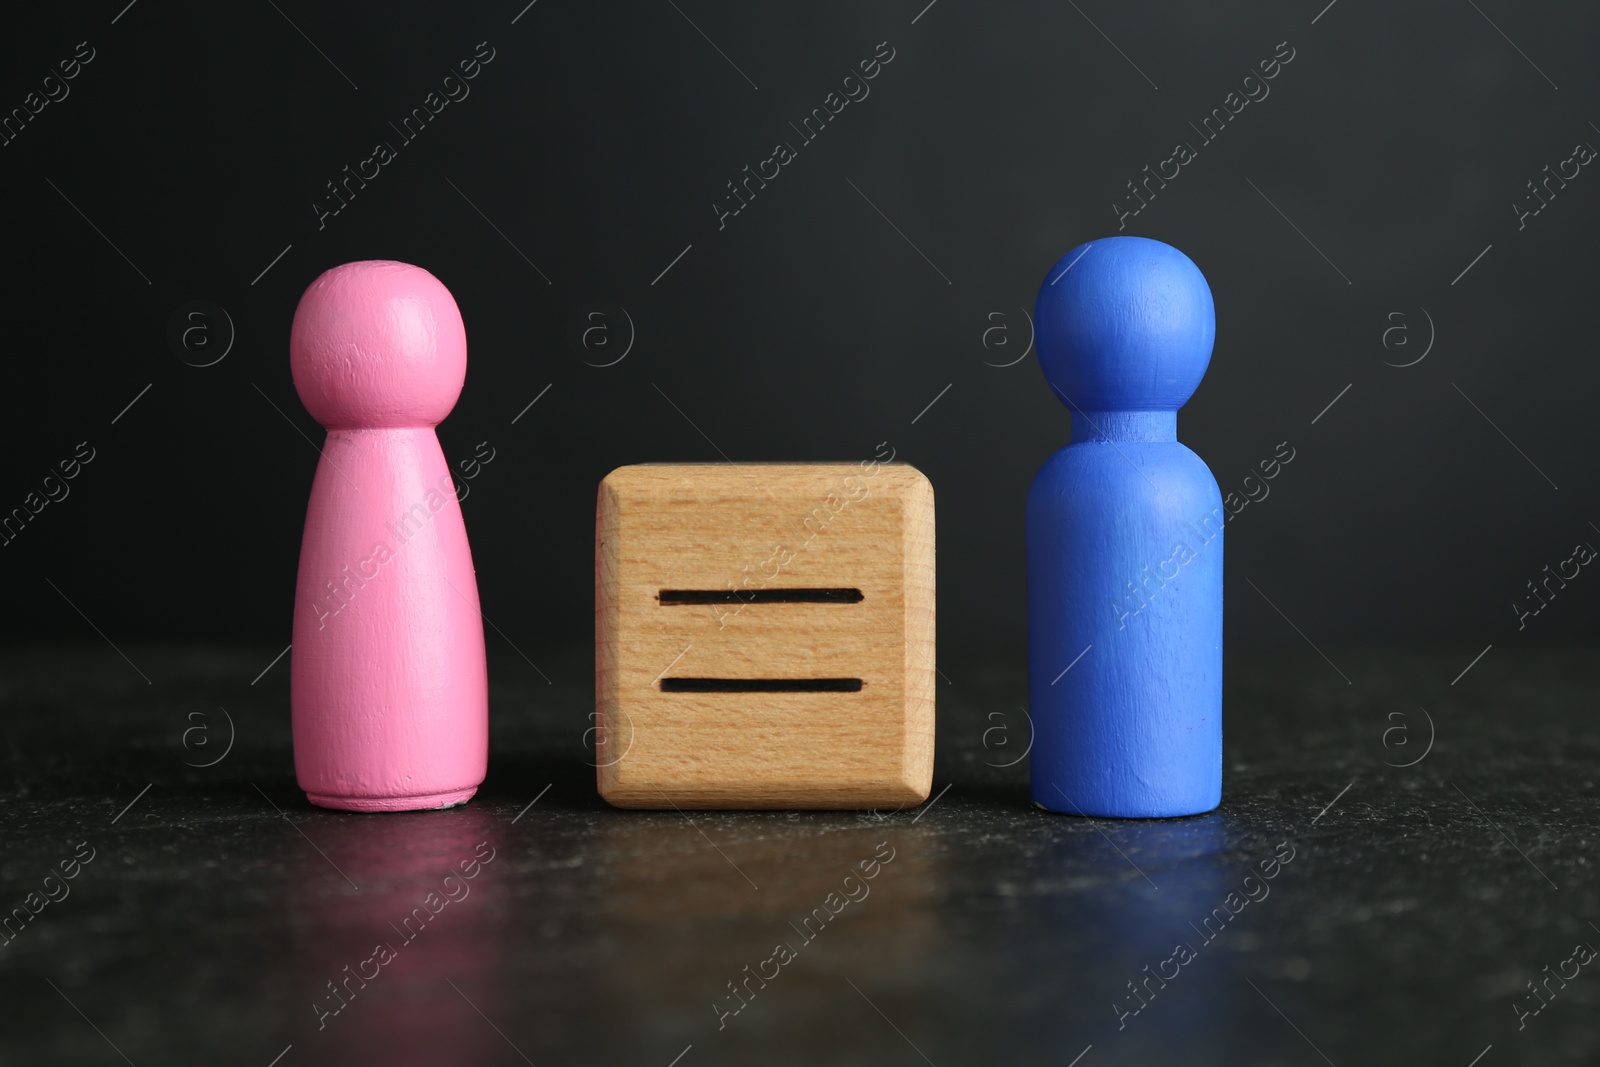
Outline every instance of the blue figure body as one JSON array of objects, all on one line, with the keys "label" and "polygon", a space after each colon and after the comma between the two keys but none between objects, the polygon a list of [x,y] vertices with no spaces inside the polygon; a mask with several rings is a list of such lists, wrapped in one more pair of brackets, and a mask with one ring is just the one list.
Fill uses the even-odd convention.
[{"label": "blue figure body", "polygon": [[1026,513],[1030,700],[1034,732],[1030,788],[1036,805],[1064,813],[1129,818],[1193,815],[1215,809],[1221,798],[1222,569],[1224,511],[1218,485],[1204,462],[1176,439],[1176,412],[1196,389],[1209,363],[1215,332],[1214,301],[1199,268],[1180,251],[1155,240],[1126,236],[1092,241],[1063,256],[1047,274],[1036,303],[1036,342],[1040,364],[1053,390],[1072,412],[1072,441],[1045,461],[1031,484]]}]

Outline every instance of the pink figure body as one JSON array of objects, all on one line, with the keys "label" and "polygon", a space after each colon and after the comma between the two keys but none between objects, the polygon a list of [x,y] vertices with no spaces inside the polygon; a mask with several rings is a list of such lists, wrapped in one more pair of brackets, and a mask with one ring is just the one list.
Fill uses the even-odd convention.
[{"label": "pink figure body", "polygon": [[426,270],[397,262],[369,261],[338,266],[315,279],[298,304],[291,335],[291,373],[304,406],[328,431],[310,497],[296,587],[291,686],[294,751],[298,782],[314,805],[357,811],[394,811],[445,807],[469,800],[486,773],[488,735],[486,659],[477,585],[459,501],[434,428],[453,408],[464,382],[467,344],[459,310],[447,289]]}]

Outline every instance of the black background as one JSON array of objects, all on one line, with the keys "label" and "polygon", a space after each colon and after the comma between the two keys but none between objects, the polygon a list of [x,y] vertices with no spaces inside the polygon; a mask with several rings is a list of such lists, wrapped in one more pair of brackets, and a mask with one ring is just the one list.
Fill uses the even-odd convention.
[{"label": "black background", "polygon": [[[594,486],[615,465],[654,460],[868,459],[883,441],[930,476],[938,497],[941,642],[1016,648],[1023,638],[1022,502],[1034,469],[1069,437],[1070,419],[1027,356],[1027,309],[1054,258],[1083,241],[1118,232],[1113,202],[1248,75],[1286,41],[1295,59],[1124,231],[1169,241],[1201,265],[1217,299],[1219,338],[1209,374],[1180,419],[1180,438],[1207,460],[1227,494],[1287,440],[1297,457],[1229,526],[1227,635],[1231,647],[1315,640],[1504,642],[1592,635],[1600,603],[1583,575],[1519,634],[1512,602],[1595,529],[1591,269],[1598,193],[1587,169],[1521,231],[1512,203],[1581,141],[1595,143],[1594,12],[1569,4],[1225,5],[726,4],[523,5],[183,5],[113,1],[8,15],[0,106],[14,108],[84,39],[96,57],[0,156],[10,274],[1,510],[17,506],[85,439],[97,458],[0,553],[6,634],[94,639],[210,639],[287,641],[300,527],[322,432],[300,406],[288,374],[287,337],[297,297],[319,272],[347,260],[394,257],[431,269],[457,296],[470,335],[468,385],[439,435],[453,464],[486,440],[495,451],[464,503],[486,614],[520,644],[588,640]],[[346,164],[353,166],[484,40],[496,57],[399,157],[320,231],[312,204]],[[720,231],[712,204],[886,40],[895,58],[783,173]],[[166,338],[174,310],[196,298],[224,307],[237,335],[221,363],[188,367]],[[610,348],[584,350],[571,328],[594,300],[611,307]]]},{"label": "black background", "polygon": [[[1592,6],[1481,0],[1388,6],[1345,0],[1273,5],[724,4],[663,0],[634,5],[180,4],[116,0],[6,13],[0,36],[0,116],[86,40],[96,57],[0,156],[9,275],[1,517],[87,440],[96,458],[0,552],[0,908],[17,909],[82,841],[99,857],[0,954],[0,1056],[6,1063],[893,1064],[1595,1064],[1600,1053],[1594,966],[1529,1019],[1531,982],[1600,934],[1592,845],[1600,832],[1596,577],[1581,573],[1519,633],[1513,604],[1530,581],[1600,535],[1595,497],[1591,167],[1519,230],[1513,204],[1581,141],[1599,145]],[[901,812],[623,812],[595,794],[590,659],[594,486],[614,466],[648,460],[868,459],[883,442],[930,475],[938,497],[940,668],[934,795]],[[1217,298],[1217,354],[1178,429],[1230,493],[1286,440],[1296,457],[1229,525],[1224,804],[1196,819],[1110,821],[1048,816],[1029,804],[1021,514],[1029,479],[1071,427],[1027,353],[1027,307],[1059,254],[1114,231],[1123,184],[1161,161],[1283,41],[1295,59],[1124,231],[1170,241],[1200,264]],[[417,262],[451,287],[468,325],[469,380],[440,437],[453,464],[494,448],[463,504],[488,617],[493,751],[482,791],[450,811],[366,816],[309,808],[292,772],[287,659],[296,557],[321,434],[289,380],[288,333],[299,294],[325,268],[369,257]],[[473,894],[324,1029],[317,1013],[327,984],[483,842],[500,850]],[[724,1028],[725,987],[884,841],[899,853],[862,904]],[[1127,987],[1285,842],[1300,856],[1162,998],[1123,1026]],[[312,203],[484,41],[495,58],[353,202],[319,230]],[[712,204],[885,41],[895,59],[747,208],[719,231]],[[236,333],[224,359],[168,342],[174,313],[196,299],[223,308]],[[613,346],[586,349],[572,339],[601,301]]]}]

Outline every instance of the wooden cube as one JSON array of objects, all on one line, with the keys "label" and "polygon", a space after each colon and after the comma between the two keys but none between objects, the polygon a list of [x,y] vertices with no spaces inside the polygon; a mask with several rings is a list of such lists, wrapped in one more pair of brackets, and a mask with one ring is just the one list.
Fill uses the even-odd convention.
[{"label": "wooden cube", "polygon": [[903,808],[928,798],[934,745],[934,505],[929,480],[909,465],[869,461],[858,464],[646,464],[615,469],[599,486],[596,524],[596,665],[598,789],[607,802],[631,808]]}]

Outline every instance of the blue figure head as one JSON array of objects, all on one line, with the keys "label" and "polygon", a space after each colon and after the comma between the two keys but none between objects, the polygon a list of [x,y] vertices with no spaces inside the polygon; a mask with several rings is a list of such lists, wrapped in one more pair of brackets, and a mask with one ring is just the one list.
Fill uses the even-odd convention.
[{"label": "blue figure head", "polygon": [[1184,253],[1162,242],[1135,236],[1118,236],[1091,241],[1065,254],[1050,270],[1040,288],[1035,311],[1036,343],[1040,365],[1056,394],[1072,409],[1087,411],[1175,411],[1191,397],[1207,369],[1216,333],[1213,297],[1201,271]]}]

